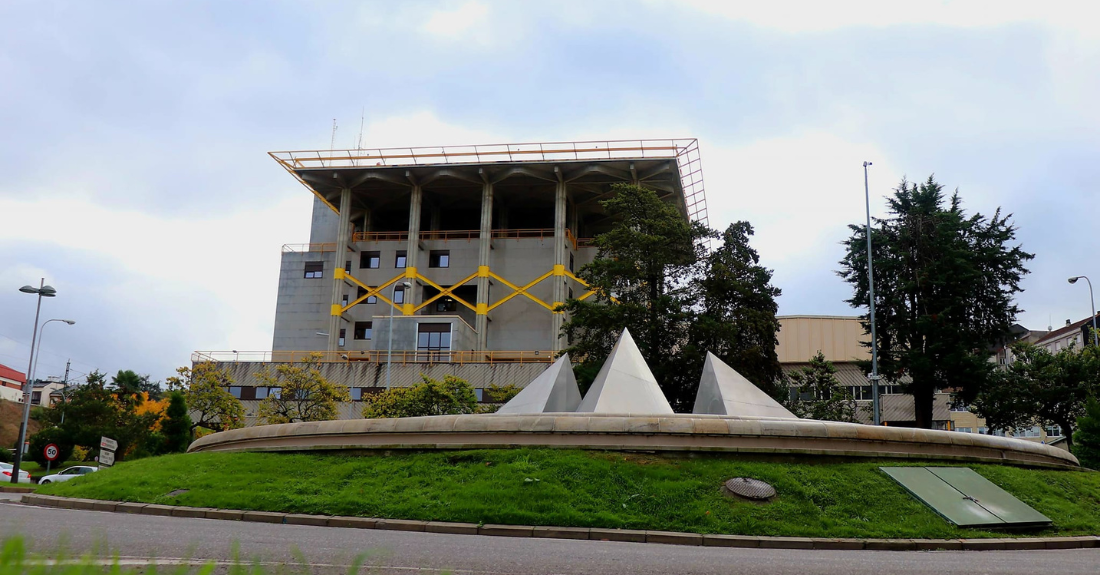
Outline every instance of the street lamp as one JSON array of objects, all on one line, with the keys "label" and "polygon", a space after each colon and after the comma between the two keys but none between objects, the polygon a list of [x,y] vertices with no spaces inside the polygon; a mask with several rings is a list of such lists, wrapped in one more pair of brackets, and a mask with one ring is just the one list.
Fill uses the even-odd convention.
[{"label": "street lamp", "polygon": [[63,322],[69,325],[73,325],[77,322],[73,320],[61,319],[51,319],[42,323],[39,329],[39,333],[37,346],[37,350],[34,355],[35,355],[34,364],[31,375],[32,381],[36,378],[37,366],[40,356],[40,351],[43,339],[45,326],[52,322],[58,321]]},{"label": "street lamp", "polygon": [[[392,291],[391,300],[394,302],[390,309],[389,325],[388,348],[386,367],[386,390],[390,390],[391,380],[392,342],[393,334],[393,328],[394,310],[396,306],[396,293],[398,286],[396,282]],[[411,284],[407,281],[403,281],[400,285],[404,291],[412,288]],[[402,300],[402,304],[406,301],[404,296]]]},{"label": "street lamp", "polygon": [[38,333],[38,323],[41,306],[41,298],[46,297],[56,297],[56,290],[52,287],[44,284],[44,278],[41,278],[39,289],[27,284],[18,290],[25,293],[38,295],[37,305],[31,344],[31,356],[28,362],[28,368],[23,393],[24,409],[17,444],[11,479],[11,483],[18,483],[20,467],[22,462],[23,448],[26,437],[27,424],[29,419],[31,390],[33,385],[31,374],[34,364],[34,357],[35,343]]},{"label": "street lamp", "polygon": [[869,202],[868,167],[873,163],[865,161],[863,163],[865,178],[866,224],[867,249],[869,292],[869,307],[872,342],[872,373],[870,377],[872,385],[873,415],[873,425],[881,425],[881,412],[879,388],[880,377],[878,373],[877,356],[877,343],[875,321],[875,306],[871,229]]},{"label": "street lamp", "polygon": [[1085,279],[1088,284],[1090,293],[1090,302],[1092,309],[1092,317],[1094,345],[1100,347],[1100,336],[1098,336],[1097,328],[1096,309],[1093,294],[1093,289],[1091,285],[1091,281],[1087,277],[1082,275],[1068,278],[1068,282],[1071,284],[1075,284],[1080,279]]}]

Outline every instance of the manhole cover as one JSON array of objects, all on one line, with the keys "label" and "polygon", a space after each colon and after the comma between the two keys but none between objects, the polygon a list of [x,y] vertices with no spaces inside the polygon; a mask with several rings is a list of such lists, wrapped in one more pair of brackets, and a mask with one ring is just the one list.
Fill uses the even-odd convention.
[{"label": "manhole cover", "polygon": [[729,479],[724,485],[726,489],[733,494],[746,499],[757,501],[764,501],[776,496],[776,490],[769,484],[759,480],[743,477]]}]

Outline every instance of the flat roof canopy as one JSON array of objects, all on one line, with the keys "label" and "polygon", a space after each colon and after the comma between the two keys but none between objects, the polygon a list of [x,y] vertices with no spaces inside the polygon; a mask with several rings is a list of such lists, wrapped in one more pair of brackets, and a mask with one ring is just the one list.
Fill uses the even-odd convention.
[{"label": "flat roof canopy", "polygon": [[664,198],[675,202],[688,219],[708,223],[697,139],[591,142],[481,145],[474,146],[270,152],[271,156],[300,182],[335,211],[342,188],[352,189],[352,215],[367,208],[403,200],[414,185],[441,196],[465,196],[489,182],[514,194],[544,195],[545,187],[567,182],[575,204],[588,204],[599,211],[598,200],[605,198],[609,184],[635,182],[655,190]]}]

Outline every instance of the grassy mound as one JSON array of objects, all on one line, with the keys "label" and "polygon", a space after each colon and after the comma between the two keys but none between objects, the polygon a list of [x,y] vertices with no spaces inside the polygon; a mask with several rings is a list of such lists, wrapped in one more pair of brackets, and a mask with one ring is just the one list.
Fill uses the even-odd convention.
[{"label": "grassy mound", "polygon": [[[159,457],[130,462],[62,484],[44,486],[39,493],[87,498],[221,508],[463,522],[643,529],[754,535],[835,537],[940,538],[1005,536],[1000,532],[956,528],[914,498],[876,468],[880,465],[903,465],[897,462],[775,462],[716,456],[678,457],[547,449],[515,449],[352,456],[342,455],[255,453],[200,453]],[[1055,521],[1053,527],[1032,535],[1100,535],[1100,473],[1028,469],[991,465],[967,465]],[[735,476],[749,476],[769,482],[779,491],[776,499],[766,505],[737,501],[722,494],[721,483]],[[188,491],[171,497],[167,493],[183,489]]]}]

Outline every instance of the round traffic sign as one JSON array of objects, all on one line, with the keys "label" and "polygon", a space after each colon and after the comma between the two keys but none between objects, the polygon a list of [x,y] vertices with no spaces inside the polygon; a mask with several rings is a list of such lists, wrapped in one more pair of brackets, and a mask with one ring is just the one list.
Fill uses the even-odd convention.
[{"label": "round traffic sign", "polygon": [[59,454],[59,449],[57,445],[53,444],[48,444],[44,450],[45,458],[49,461],[54,461],[58,458]]}]

